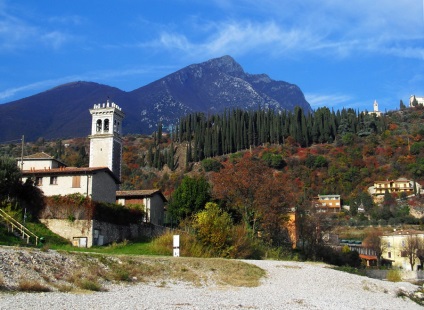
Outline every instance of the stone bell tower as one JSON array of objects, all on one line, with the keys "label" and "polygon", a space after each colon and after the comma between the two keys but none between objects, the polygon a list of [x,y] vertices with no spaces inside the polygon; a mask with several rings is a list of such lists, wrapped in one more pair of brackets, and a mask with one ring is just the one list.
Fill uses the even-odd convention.
[{"label": "stone bell tower", "polygon": [[125,115],[119,106],[114,103],[107,100],[107,103],[95,104],[93,108],[89,110],[92,117],[91,135],[89,135],[90,143],[90,150],[89,167],[108,167],[120,180],[121,176],[122,144],[122,122]]}]

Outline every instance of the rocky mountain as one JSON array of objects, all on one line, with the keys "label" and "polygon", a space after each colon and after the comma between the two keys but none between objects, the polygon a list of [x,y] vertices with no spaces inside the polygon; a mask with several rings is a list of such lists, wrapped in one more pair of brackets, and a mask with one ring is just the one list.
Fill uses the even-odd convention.
[{"label": "rocky mountain", "polygon": [[295,85],[281,81],[274,81],[264,74],[251,74],[244,72],[243,68],[228,55],[198,64],[193,64],[154,82],[129,92],[123,91],[117,88],[90,82],[75,82],[61,85],[52,89],[29,97],[0,105],[0,141],[18,139],[24,134],[26,140],[34,140],[41,136],[48,139],[87,136],[90,131],[91,115],[87,112],[94,104],[105,102],[108,98],[120,106],[126,115],[124,123],[124,133],[152,133],[160,120],[166,129],[175,124],[180,116],[193,112],[215,113],[234,107],[246,109],[269,108],[280,110],[293,110],[295,106],[300,106],[306,111],[311,111],[311,107],[305,99],[301,90]]}]

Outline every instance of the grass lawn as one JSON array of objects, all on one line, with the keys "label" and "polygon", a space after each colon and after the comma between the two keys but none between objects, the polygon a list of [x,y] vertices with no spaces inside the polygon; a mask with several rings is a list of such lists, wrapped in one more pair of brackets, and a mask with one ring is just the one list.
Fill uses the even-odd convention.
[{"label": "grass lawn", "polygon": [[9,232],[8,232],[7,228],[1,225],[0,226],[0,245],[7,245],[20,246],[24,246],[26,245],[26,241],[16,236]]},{"label": "grass lawn", "polygon": [[81,252],[85,252],[106,254],[127,255],[159,255],[163,256],[163,254],[155,252],[152,246],[150,241],[125,241],[120,243],[115,243],[105,246],[94,246],[90,248],[81,248],[75,247],[69,244],[65,245],[61,244],[53,244],[47,243],[47,247],[51,249],[66,251]]},{"label": "grass lawn", "polygon": [[[89,248],[80,248],[72,246],[70,242],[49,230],[46,226],[40,223],[27,222],[25,226],[39,237],[44,237],[44,243],[37,246],[55,250],[79,252],[88,252],[106,254],[131,255],[163,255],[163,253],[157,253],[152,245],[151,240],[126,241],[119,243],[115,243],[105,246],[96,246]],[[27,244],[26,241],[8,232],[5,226],[0,225],[0,245],[36,247],[34,244]]]}]

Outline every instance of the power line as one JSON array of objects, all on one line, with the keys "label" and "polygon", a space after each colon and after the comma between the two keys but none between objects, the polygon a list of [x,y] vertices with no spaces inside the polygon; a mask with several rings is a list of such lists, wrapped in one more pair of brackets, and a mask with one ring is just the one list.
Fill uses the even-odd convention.
[{"label": "power line", "polygon": [[23,140],[21,139],[15,139],[17,140],[12,140],[1,142],[0,143],[1,144],[5,144],[13,142],[20,142]]}]

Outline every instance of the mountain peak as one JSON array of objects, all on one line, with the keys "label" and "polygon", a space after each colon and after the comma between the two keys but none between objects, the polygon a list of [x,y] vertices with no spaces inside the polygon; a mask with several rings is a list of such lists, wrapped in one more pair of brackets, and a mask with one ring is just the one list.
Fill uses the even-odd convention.
[{"label": "mountain peak", "polygon": [[212,59],[201,64],[205,66],[206,67],[211,67],[222,72],[227,74],[239,76],[240,75],[244,75],[245,73],[243,69],[240,64],[239,64],[230,56],[226,55],[221,57]]}]

